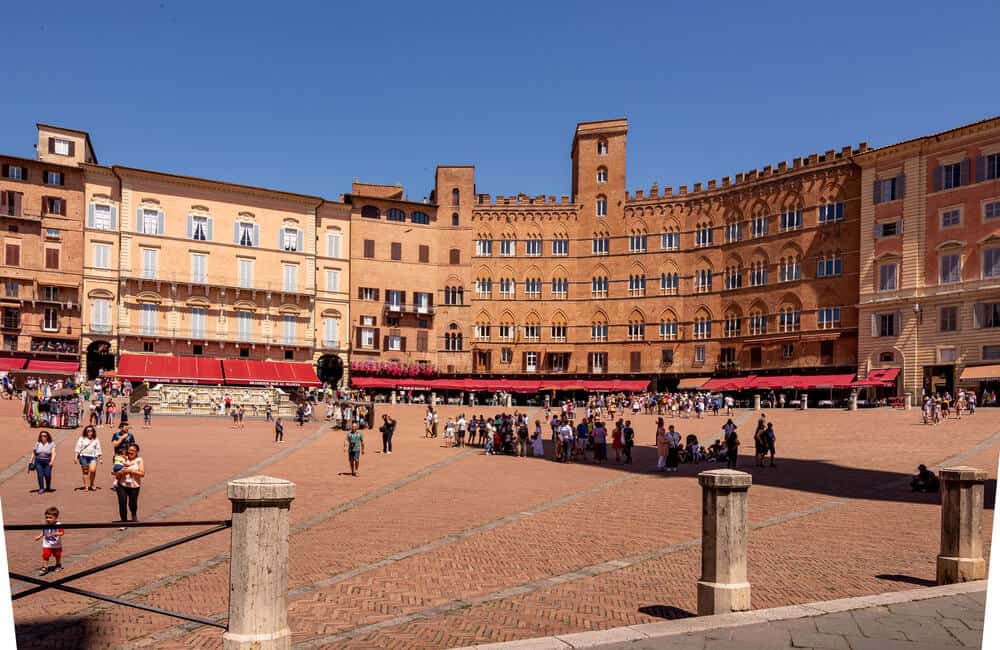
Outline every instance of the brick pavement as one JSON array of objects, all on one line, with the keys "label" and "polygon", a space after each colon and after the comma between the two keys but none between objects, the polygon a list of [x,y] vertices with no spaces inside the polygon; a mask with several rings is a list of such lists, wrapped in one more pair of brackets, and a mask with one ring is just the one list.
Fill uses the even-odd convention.
[{"label": "brick pavement", "polygon": [[[210,490],[244,468],[267,463],[262,472],[291,479],[300,487],[292,511],[290,619],[296,641],[321,646],[441,647],[634,624],[691,611],[698,569],[699,493],[695,466],[670,476],[638,472],[654,464],[651,417],[638,416],[638,464],[632,469],[496,457],[442,448],[439,441],[423,439],[418,407],[387,407],[403,417],[393,456],[366,454],[359,479],[337,475],[345,466],[340,432],[325,432],[280,459],[265,424],[252,422],[240,433],[208,418],[160,418],[143,455],[171,471],[169,482],[161,474],[144,487],[143,504],[179,519],[227,516],[225,493]],[[918,413],[882,410],[853,413],[818,411],[771,413],[778,429],[779,468],[755,469],[751,498],[751,573],[756,607],[907,588],[932,578],[939,510],[934,500],[910,495],[903,481],[919,462],[933,463],[963,453],[993,474],[997,456],[995,419],[987,409],[975,418],[931,428],[917,425]],[[153,604],[208,616],[225,613],[228,536],[215,536],[88,580],[85,586],[99,591],[137,594]],[[128,641],[155,647],[219,647],[219,633],[210,629],[190,630],[169,619],[56,594],[30,597],[17,603],[16,618],[35,647],[61,647],[59,634],[42,640],[28,628],[52,615],[85,617],[65,629],[87,632],[91,647],[120,647]],[[116,537],[80,566],[88,566],[167,538],[161,530]],[[5,507],[35,519],[38,503],[14,488],[17,478],[0,484]],[[677,422],[681,433],[696,432],[705,442],[717,436],[724,417]],[[110,505],[75,492],[65,495],[75,512],[106,518]],[[37,547],[9,535],[11,562],[34,565]],[[301,440],[309,431],[293,427],[286,439]],[[82,532],[73,534],[72,548],[81,549]],[[812,553],[800,552],[805,539]],[[890,553],[883,540],[895,540]]]}]

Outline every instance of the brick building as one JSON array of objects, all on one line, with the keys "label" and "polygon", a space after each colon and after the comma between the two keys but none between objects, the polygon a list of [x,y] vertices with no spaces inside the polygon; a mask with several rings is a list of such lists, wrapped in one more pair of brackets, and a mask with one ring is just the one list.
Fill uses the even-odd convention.
[{"label": "brick building", "polygon": [[947,131],[872,150],[856,158],[861,167],[861,256],[864,261],[860,278],[859,375],[901,369],[901,389],[916,395],[928,391],[954,390],[958,386],[998,390],[1000,383],[1000,118],[993,118]]},{"label": "brick building", "polygon": [[81,313],[82,261],[83,175],[78,166],[83,161],[97,161],[86,133],[38,124],[37,159],[0,155],[0,224],[3,240],[2,274],[4,287],[2,295],[3,309],[2,328],[4,357],[0,362],[4,370],[24,368],[38,374],[76,366],[79,356]]}]

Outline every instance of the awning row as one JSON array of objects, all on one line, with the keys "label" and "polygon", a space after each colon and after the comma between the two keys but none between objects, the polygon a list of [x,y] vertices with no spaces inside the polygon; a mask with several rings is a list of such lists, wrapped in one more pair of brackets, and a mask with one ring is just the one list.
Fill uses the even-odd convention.
[{"label": "awning row", "polygon": [[351,377],[351,384],[356,388],[377,388],[403,390],[451,390],[474,391],[501,391],[517,393],[533,393],[550,390],[584,390],[598,392],[637,392],[647,389],[649,380],[616,380],[544,379],[540,380],[518,379],[478,379],[474,378],[456,379],[425,379],[370,377]]},{"label": "awning row", "polygon": [[960,381],[967,382],[972,382],[992,380],[1000,380],[1000,364],[990,364],[992,365],[972,366],[964,368],[960,377]]},{"label": "awning row", "polygon": [[121,354],[117,373],[119,377],[133,381],[192,384],[261,385],[276,385],[319,386],[320,382],[311,363],[246,360],[222,360],[206,357]]},{"label": "awning row", "polygon": [[896,379],[900,371],[900,368],[884,368],[871,370],[865,378],[860,378],[853,382],[853,386],[864,386],[891,387],[895,386]]},{"label": "awning row", "polygon": [[21,370],[28,372],[47,373],[56,373],[73,374],[79,370],[79,363],[74,361],[28,360],[21,358],[5,357],[7,358],[0,358],[0,371],[7,372]]},{"label": "awning row", "polygon": [[720,378],[709,379],[696,388],[700,390],[711,391],[772,390],[787,389],[798,390],[840,388],[848,388],[858,384],[853,383],[854,373],[849,374],[760,376],[752,375],[742,377]]}]

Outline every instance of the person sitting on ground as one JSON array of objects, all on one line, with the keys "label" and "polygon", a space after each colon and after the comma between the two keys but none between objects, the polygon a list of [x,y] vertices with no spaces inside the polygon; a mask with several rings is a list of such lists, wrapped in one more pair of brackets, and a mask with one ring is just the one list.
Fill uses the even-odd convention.
[{"label": "person sitting on ground", "polygon": [[922,463],[918,468],[918,472],[911,481],[911,487],[914,492],[927,492],[934,493],[938,492],[940,484],[938,477],[924,465]]}]

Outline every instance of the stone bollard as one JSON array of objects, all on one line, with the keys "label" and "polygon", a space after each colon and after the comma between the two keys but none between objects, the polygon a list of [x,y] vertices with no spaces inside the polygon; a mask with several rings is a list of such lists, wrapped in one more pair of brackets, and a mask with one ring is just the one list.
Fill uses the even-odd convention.
[{"label": "stone bollard", "polygon": [[808,410],[808,395],[806,394],[802,394],[800,400],[801,406],[801,410]]},{"label": "stone bollard", "polygon": [[697,476],[702,487],[702,574],[697,586],[698,615],[710,615],[749,610],[751,606],[751,588],[747,576],[747,527],[748,511],[747,496],[752,479],[750,474],[734,470],[722,469],[702,472]]},{"label": "stone bollard", "polygon": [[904,406],[905,410],[912,410],[912,393],[905,393],[905,397]]},{"label": "stone bollard", "polygon": [[761,397],[759,394],[755,394],[753,400],[753,404],[755,412],[756,411],[760,411],[761,409]]},{"label": "stone bollard", "polygon": [[389,402],[393,405],[397,405],[397,395],[396,391],[392,391],[391,394],[391,402]]},{"label": "stone bollard", "polygon": [[436,409],[438,403],[437,398],[436,392],[432,392],[431,394],[430,403],[432,407]]},{"label": "stone bollard", "polygon": [[506,408],[511,408],[512,406],[512,394],[507,392],[505,397],[506,403]]},{"label": "stone bollard", "polygon": [[223,635],[223,650],[288,650],[291,646],[291,634],[287,621],[289,509],[295,494],[295,484],[285,480],[262,476],[256,476],[228,482],[228,496],[232,505],[232,532],[228,630]]},{"label": "stone bollard", "polygon": [[986,575],[986,566],[983,554],[982,524],[984,504],[984,486],[987,475],[985,471],[965,466],[942,469],[940,473],[941,493],[941,538],[940,553],[937,558],[937,581],[939,585],[984,579]]},{"label": "stone bollard", "polygon": [[849,401],[849,411],[856,411],[858,407],[858,395],[856,391],[855,391],[850,394]]}]

